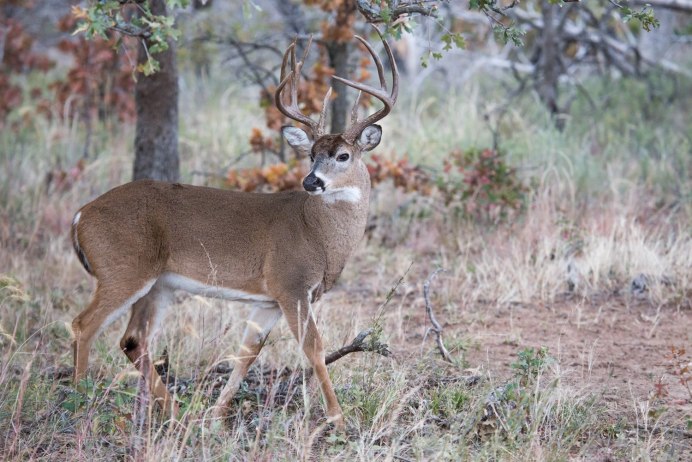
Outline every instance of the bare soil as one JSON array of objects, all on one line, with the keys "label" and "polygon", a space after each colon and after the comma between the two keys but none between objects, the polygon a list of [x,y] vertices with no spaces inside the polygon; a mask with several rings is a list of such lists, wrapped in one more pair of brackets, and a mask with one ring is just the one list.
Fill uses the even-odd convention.
[{"label": "bare soil", "polygon": [[[653,438],[664,434],[672,442],[670,460],[692,460],[692,431],[689,427],[692,416],[692,398],[676,373],[670,347],[683,347],[692,343],[692,310],[688,307],[654,306],[646,300],[620,294],[606,294],[587,299],[567,296],[553,303],[534,303],[499,306],[488,303],[471,304],[457,311],[453,307],[438,311],[436,316],[443,325],[445,339],[463,338],[467,348],[463,355],[470,369],[481,367],[501,380],[512,374],[511,364],[517,361],[517,352],[528,347],[548,347],[552,356],[556,358],[567,383],[579,389],[585,389],[596,396],[607,418],[603,425],[604,433],[621,427],[628,438],[619,444],[626,445],[629,438]],[[425,317],[422,301],[418,300],[416,311],[408,318],[407,344],[419,349],[425,330],[430,324]],[[611,460],[614,448],[604,441],[603,446],[593,448],[593,460]],[[434,349],[434,338],[428,337],[425,345]],[[689,363],[691,356],[688,352],[685,357]]]}]

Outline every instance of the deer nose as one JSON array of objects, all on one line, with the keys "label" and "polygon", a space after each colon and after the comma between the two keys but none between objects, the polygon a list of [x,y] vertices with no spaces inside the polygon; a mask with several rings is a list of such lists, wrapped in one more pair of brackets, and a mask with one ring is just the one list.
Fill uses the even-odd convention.
[{"label": "deer nose", "polygon": [[311,192],[316,191],[318,188],[324,190],[324,182],[312,173],[304,178],[303,182],[303,186],[306,191]]}]

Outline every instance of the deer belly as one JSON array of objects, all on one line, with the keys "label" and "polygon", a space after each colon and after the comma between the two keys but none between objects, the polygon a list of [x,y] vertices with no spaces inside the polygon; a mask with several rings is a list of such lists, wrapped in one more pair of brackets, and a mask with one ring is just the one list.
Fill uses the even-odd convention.
[{"label": "deer belly", "polygon": [[206,283],[174,273],[165,273],[159,278],[159,282],[169,288],[176,290],[183,290],[190,293],[207,297],[224,299],[226,300],[253,303],[264,302],[274,304],[275,300],[271,297],[259,294],[255,294],[232,288],[226,287],[220,284],[212,284]]}]

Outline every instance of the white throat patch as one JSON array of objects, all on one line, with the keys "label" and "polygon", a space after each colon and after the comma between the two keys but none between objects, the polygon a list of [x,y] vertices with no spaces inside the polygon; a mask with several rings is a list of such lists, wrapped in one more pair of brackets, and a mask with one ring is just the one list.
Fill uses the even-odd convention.
[{"label": "white throat patch", "polygon": [[327,188],[325,192],[320,195],[326,203],[333,203],[339,201],[343,201],[351,203],[355,203],[359,202],[362,196],[361,190],[356,187],[351,186],[347,187],[331,189]]}]

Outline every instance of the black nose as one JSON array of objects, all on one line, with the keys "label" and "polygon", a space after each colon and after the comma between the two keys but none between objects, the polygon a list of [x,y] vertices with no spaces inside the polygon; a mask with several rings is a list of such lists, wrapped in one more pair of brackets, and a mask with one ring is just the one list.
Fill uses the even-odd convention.
[{"label": "black nose", "polygon": [[305,177],[302,184],[305,190],[310,192],[315,191],[319,188],[324,190],[324,182],[319,178],[313,174],[309,174],[309,175]]}]

